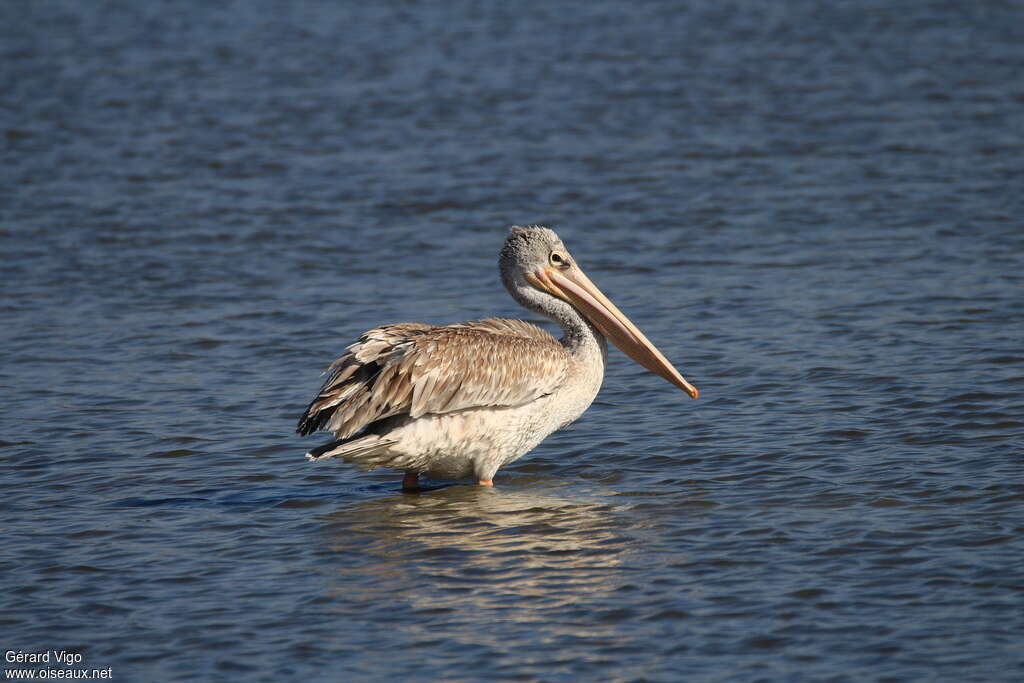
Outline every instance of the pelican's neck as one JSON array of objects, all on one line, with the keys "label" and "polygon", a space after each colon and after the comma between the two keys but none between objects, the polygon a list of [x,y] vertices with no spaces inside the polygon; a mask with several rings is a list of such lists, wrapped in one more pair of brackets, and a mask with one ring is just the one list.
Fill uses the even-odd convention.
[{"label": "pelican's neck", "polygon": [[581,314],[574,308],[566,304],[563,309],[560,307],[547,315],[561,327],[563,335],[559,341],[577,360],[587,360],[596,356],[602,358],[602,364],[607,355],[607,342],[605,337]]},{"label": "pelican's neck", "polygon": [[507,287],[515,300],[525,308],[549,318],[561,327],[563,335],[559,341],[575,360],[587,365],[600,366],[603,373],[607,357],[607,342],[604,336],[575,308],[566,302],[550,295],[541,293],[527,285],[521,287],[511,286]]}]

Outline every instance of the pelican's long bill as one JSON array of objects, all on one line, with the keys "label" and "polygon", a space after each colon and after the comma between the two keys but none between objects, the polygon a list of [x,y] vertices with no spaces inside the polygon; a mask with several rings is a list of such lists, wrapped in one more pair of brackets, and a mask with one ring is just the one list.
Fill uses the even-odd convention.
[{"label": "pelican's long bill", "polygon": [[697,388],[685,380],[677,370],[629,319],[603,294],[576,265],[564,270],[548,267],[526,274],[526,278],[534,287],[558,297],[573,305],[580,311],[609,339],[632,360],[675,385],[695,399],[699,396]]}]

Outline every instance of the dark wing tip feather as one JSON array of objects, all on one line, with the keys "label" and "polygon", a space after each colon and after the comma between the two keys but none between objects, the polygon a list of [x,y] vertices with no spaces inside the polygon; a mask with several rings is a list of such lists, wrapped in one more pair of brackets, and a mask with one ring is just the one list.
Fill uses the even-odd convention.
[{"label": "dark wing tip feather", "polygon": [[318,407],[325,399],[330,398],[343,382],[336,384],[336,380],[348,364],[352,362],[352,354],[346,354],[333,363],[328,369],[328,375],[314,398],[308,405],[297,424],[296,431],[299,435],[304,436],[311,434],[323,428],[337,409],[337,404],[324,407]]},{"label": "dark wing tip feather", "polygon": [[306,436],[318,431],[324,427],[338,406],[333,406],[314,412],[313,407],[321,397],[318,396],[307,408],[297,424],[296,431],[300,436]]},{"label": "dark wing tip feather", "polygon": [[340,392],[352,383],[372,385],[383,367],[376,360],[361,364],[349,354],[333,364],[329,375],[321,387],[316,397],[312,400],[299,420],[296,431],[299,435],[304,436],[311,434],[327,427],[331,419],[339,408],[345,407],[346,402],[334,400]]}]

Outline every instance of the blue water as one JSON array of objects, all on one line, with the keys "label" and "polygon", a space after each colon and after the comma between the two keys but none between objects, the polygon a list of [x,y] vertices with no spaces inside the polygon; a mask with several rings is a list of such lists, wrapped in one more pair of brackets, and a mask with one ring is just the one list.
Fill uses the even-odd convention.
[{"label": "blue water", "polygon": [[[0,7],[0,351],[0,530],[0,648],[16,652],[77,651],[85,668],[111,669],[113,680],[831,680],[1018,680],[1024,677],[1024,227],[1024,12],[1017,3],[816,3],[723,2],[354,4],[322,2],[7,3]],[[614,350],[602,394],[582,419],[497,475],[494,490],[441,482],[418,496],[400,493],[400,474],[307,462],[294,426],[327,365],[365,329],[395,320],[446,323],[492,315],[525,316],[502,289],[495,259],[509,224],[549,223],[586,271],[702,392],[695,402]]]}]

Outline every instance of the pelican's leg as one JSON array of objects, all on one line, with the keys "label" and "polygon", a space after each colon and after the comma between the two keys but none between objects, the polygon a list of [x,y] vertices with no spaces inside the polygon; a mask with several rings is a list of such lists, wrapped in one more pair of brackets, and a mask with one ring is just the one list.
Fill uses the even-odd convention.
[{"label": "pelican's leg", "polygon": [[476,463],[474,474],[477,480],[478,486],[493,487],[493,478],[500,467],[500,462],[493,459],[485,459]]},{"label": "pelican's leg", "polygon": [[419,476],[418,472],[414,471],[407,471],[404,476],[402,484],[402,489],[406,491],[414,491],[419,490],[418,478]]}]

